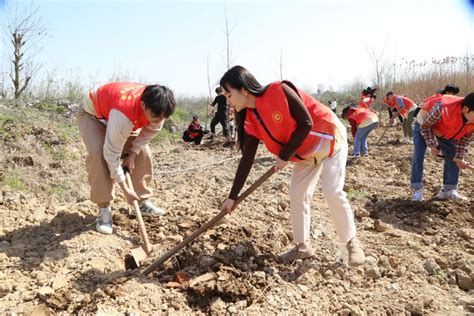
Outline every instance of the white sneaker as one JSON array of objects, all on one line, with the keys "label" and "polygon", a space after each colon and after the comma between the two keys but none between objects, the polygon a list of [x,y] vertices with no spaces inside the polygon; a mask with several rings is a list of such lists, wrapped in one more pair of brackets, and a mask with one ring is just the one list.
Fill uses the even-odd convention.
[{"label": "white sneaker", "polygon": [[148,200],[145,200],[140,206],[140,211],[143,216],[161,216],[165,214],[166,212],[165,210],[161,208],[156,206]]},{"label": "white sneaker", "polygon": [[399,139],[399,142],[403,144],[407,144],[409,141],[407,137],[402,137],[404,138]]},{"label": "white sneaker", "polygon": [[108,208],[100,208],[99,211],[99,215],[96,221],[96,230],[101,233],[106,234],[112,234],[113,231],[112,216],[110,208],[106,207]]},{"label": "white sneaker", "polygon": [[423,196],[423,192],[422,189],[417,189],[415,190],[414,191],[412,197],[412,201],[422,201],[424,200]]},{"label": "white sneaker", "polygon": [[448,199],[455,200],[467,200],[467,198],[458,193],[457,190],[447,190],[441,189],[436,196],[437,198],[445,200],[450,200]]}]

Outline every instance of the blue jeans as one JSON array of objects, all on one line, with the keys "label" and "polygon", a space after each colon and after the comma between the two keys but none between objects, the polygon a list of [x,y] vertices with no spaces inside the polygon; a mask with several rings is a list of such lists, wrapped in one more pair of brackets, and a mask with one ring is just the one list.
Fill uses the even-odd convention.
[{"label": "blue jeans", "polygon": [[[411,189],[423,189],[423,181],[422,183],[424,161],[427,145],[421,133],[421,127],[418,122],[415,123],[413,139],[414,145],[412,160],[411,179]],[[449,140],[437,137],[437,140],[443,155],[449,158],[444,158],[443,189],[448,190],[457,189],[459,176],[459,169],[456,164],[452,159],[455,155],[456,152],[454,140]]]},{"label": "blue jeans", "polygon": [[362,154],[363,155],[368,154],[368,146],[367,139],[370,132],[374,129],[378,127],[378,122],[375,122],[363,128],[358,128],[354,137],[354,146],[353,155],[358,155]]}]

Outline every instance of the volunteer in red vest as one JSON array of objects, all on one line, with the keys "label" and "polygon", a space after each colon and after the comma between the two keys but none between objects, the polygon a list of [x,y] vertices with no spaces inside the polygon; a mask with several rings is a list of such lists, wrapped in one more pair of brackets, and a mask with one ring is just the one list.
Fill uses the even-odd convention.
[{"label": "volunteer in red vest", "polygon": [[346,119],[350,123],[351,127],[351,131],[354,138],[354,142],[353,157],[357,158],[361,156],[368,156],[368,143],[367,138],[371,131],[378,127],[379,123],[379,120],[376,112],[370,109],[364,108],[354,108],[349,106],[343,109],[342,118]]},{"label": "volunteer in red vest", "polygon": [[425,156],[426,148],[429,147],[432,154],[444,156],[443,185],[436,197],[440,199],[466,199],[458,191],[459,170],[469,167],[469,164],[464,160],[469,142],[474,139],[474,92],[463,98],[448,94],[443,95],[437,98],[432,98],[423,104],[420,111],[417,116],[417,121],[415,125],[415,139],[411,175],[411,186],[413,190],[412,201],[423,201],[423,163]]},{"label": "volunteer in red vest", "polygon": [[[113,82],[102,86],[86,95],[77,114],[77,121],[81,137],[87,150],[86,165],[91,192],[90,197],[92,201],[97,204],[99,212],[96,224],[97,231],[106,234],[111,234],[113,230],[112,217],[110,203],[114,198],[113,191],[114,182],[118,183],[128,203],[132,204],[137,199],[143,215],[164,215],[164,210],[152,204],[150,200],[152,193],[152,163],[150,149],[148,144],[163,126],[164,120],[170,116],[174,111],[176,104],[173,93],[167,87],[159,85],[145,85],[137,83]],[[134,190],[127,185],[122,165],[130,170]],[[121,157],[125,157],[122,164]]]},{"label": "volunteer in red vest", "polygon": [[376,95],[372,95],[374,96],[367,96],[363,98],[361,98],[359,103],[357,106],[357,108],[365,108],[370,109],[375,101],[376,97]]},{"label": "volunteer in red vest", "polygon": [[372,89],[371,87],[367,87],[367,88],[363,90],[360,96],[359,105],[358,103],[357,107],[362,108],[371,108],[372,105],[375,101],[376,97],[375,92],[377,89],[378,88]]},{"label": "volunteer in red vest", "polygon": [[417,105],[410,99],[406,97],[397,95],[390,91],[386,95],[385,102],[390,108],[398,110],[394,112],[391,118],[391,124],[393,124],[396,117],[401,116],[403,117],[403,130],[404,136],[401,141],[403,143],[413,143],[413,128],[412,126],[414,119],[415,110],[417,109]]},{"label": "volunteer in red vest", "polygon": [[306,93],[298,89],[289,81],[275,82],[263,87],[250,72],[241,66],[235,66],[227,71],[221,79],[220,83],[231,106],[236,110],[239,121],[238,128],[240,145],[243,152],[230,193],[222,208],[232,213],[235,201],[247,178],[252,166],[259,142],[263,141],[267,149],[276,156],[275,170],[279,171],[292,162],[294,164],[289,191],[293,235],[296,246],[280,256],[280,260],[286,263],[299,259],[309,258],[314,256],[310,241],[310,204],[318,180],[321,175],[323,193],[330,209],[339,240],[347,246],[350,264],[357,265],[365,263],[365,256],[361,245],[356,235],[353,213],[345,192],[343,190],[348,147],[345,128],[332,111]]},{"label": "volunteer in red vest", "polygon": [[187,129],[183,134],[183,140],[187,142],[193,142],[197,145],[201,144],[201,143],[204,133],[198,117],[197,115],[193,115],[193,118]]}]

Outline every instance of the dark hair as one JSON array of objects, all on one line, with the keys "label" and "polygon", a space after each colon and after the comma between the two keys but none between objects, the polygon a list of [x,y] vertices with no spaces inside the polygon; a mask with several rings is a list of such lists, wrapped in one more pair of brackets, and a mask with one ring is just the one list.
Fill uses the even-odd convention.
[{"label": "dark hair", "polygon": [[221,87],[217,87],[215,90],[216,93],[218,94],[222,92],[222,88]]},{"label": "dark hair", "polygon": [[460,90],[458,86],[454,84],[447,84],[443,90],[442,90],[441,94],[445,94],[449,93],[455,95],[459,94]]},{"label": "dark hair", "polygon": [[[262,86],[257,80],[252,73],[245,68],[241,66],[234,66],[228,70],[223,76],[220,81],[220,85],[227,93],[229,88],[240,90],[243,88],[253,95],[256,96],[260,96],[264,93],[268,86]],[[239,146],[242,151],[245,138],[244,124],[246,116],[246,109],[242,109],[239,113],[238,111],[235,116],[237,127]]]},{"label": "dark hair", "polygon": [[176,103],[175,98],[173,93],[170,89],[165,86],[157,85],[148,85],[144,90],[141,99],[145,103],[145,108],[150,109],[155,117],[159,117],[163,115],[166,118],[170,117],[174,112],[176,107]]},{"label": "dark hair", "polygon": [[464,106],[466,107],[470,110],[468,112],[474,111],[474,92],[471,92],[465,97],[461,104],[463,108]]},{"label": "dark hair", "polygon": [[393,91],[389,91],[386,95],[387,99],[390,95],[394,95],[394,92]]},{"label": "dark hair", "polygon": [[342,118],[346,118],[349,110],[353,107],[349,106],[346,106],[343,110],[341,116]]}]

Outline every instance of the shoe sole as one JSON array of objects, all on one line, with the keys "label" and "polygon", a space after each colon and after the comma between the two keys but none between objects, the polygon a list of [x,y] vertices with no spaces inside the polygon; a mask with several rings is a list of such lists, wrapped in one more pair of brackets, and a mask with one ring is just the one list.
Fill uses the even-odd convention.
[{"label": "shoe sole", "polygon": [[[144,216],[151,217],[162,216],[166,214],[166,212],[160,213],[155,213],[141,212],[141,215]],[[134,213],[133,215],[135,215]]]},{"label": "shoe sole", "polygon": [[108,235],[111,235],[113,232],[113,228],[99,228],[101,227],[96,226],[96,230],[100,233]]}]

